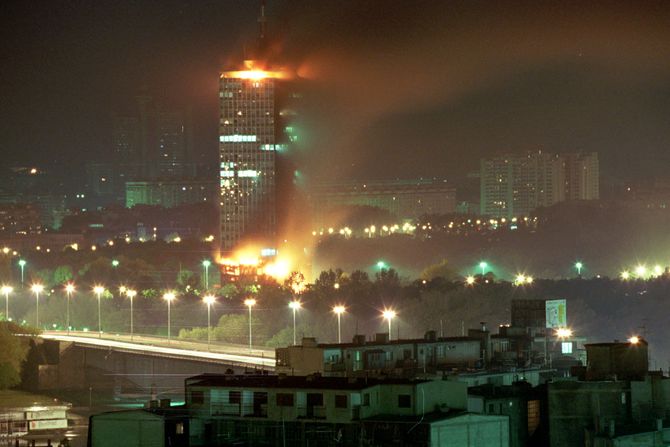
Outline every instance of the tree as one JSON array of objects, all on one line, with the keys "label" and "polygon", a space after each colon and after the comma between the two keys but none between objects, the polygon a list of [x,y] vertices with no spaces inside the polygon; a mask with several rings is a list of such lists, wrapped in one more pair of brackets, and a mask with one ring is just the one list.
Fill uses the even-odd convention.
[{"label": "tree", "polygon": [[15,324],[8,322],[0,322],[0,389],[6,389],[20,383],[21,364],[26,358],[29,348],[27,340],[16,336],[19,333],[29,333]]}]

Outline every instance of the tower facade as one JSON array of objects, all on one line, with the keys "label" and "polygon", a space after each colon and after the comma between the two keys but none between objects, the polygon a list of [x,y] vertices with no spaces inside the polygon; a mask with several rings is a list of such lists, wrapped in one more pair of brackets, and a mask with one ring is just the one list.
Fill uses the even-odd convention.
[{"label": "tower facade", "polygon": [[276,152],[279,148],[282,133],[276,101],[278,88],[283,72],[257,69],[254,61],[245,61],[245,70],[223,72],[220,77],[220,116],[219,131],[220,173],[220,237],[222,253],[230,252],[244,240],[249,239],[274,242],[277,216],[276,205]]}]

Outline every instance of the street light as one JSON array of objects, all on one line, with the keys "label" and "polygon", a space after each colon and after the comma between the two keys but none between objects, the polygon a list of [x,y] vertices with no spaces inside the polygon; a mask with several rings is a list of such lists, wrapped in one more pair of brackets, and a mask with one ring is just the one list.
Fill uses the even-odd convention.
[{"label": "street light", "polygon": [[31,291],[35,294],[36,300],[36,328],[40,329],[39,328],[39,294],[43,292],[44,288],[45,287],[41,284],[37,283],[31,286]]},{"label": "street light", "polygon": [[66,326],[67,332],[69,335],[70,331],[70,302],[72,293],[75,291],[75,287],[73,283],[69,283],[65,285],[64,289],[66,293],[67,297],[66,306]]},{"label": "street light", "polygon": [[167,326],[168,332],[168,343],[170,342],[171,336],[171,302],[175,299],[176,295],[172,292],[167,292],[163,294],[163,299],[167,302],[168,316]]},{"label": "street light", "polygon": [[341,344],[341,316],[346,310],[345,306],[341,305],[337,305],[333,307],[333,312],[337,315],[338,331],[338,344]]},{"label": "street light", "polygon": [[583,263],[581,261],[577,261],[574,266],[577,271],[578,275],[578,277],[581,277],[581,271],[583,267]]},{"label": "street light", "polygon": [[133,299],[137,294],[136,290],[128,289],[125,291],[125,295],[129,297],[130,301],[130,331],[131,341],[133,340],[134,330],[134,325],[133,304]]},{"label": "street light", "polygon": [[18,262],[19,267],[20,265],[21,277],[21,284],[23,288],[24,282],[24,269],[27,263],[28,262],[23,259],[20,259]]},{"label": "street light", "polygon": [[630,279],[630,275],[631,276],[629,271],[625,270],[626,271],[621,272],[620,277],[622,280],[626,281]]},{"label": "street light", "polygon": [[120,263],[117,259],[113,259],[111,262],[111,263],[114,268],[118,267]]},{"label": "street light", "polygon": [[203,260],[205,261],[202,261],[202,265],[204,268],[205,274],[204,276],[205,290],[208,290],[208,281],[209,277],[208,274],[208,270],[211,264],[211,261],[207,260]]},{"label": "street light", "polygon": [[104,292],[105,292],[105,288],[100,285],[98,285],[93,288],[93,291],[97,298],[98,308],[98,326],[99,338],[101,338],[102,331],[101,322],[101,297]]},{"label": "street light", "polygon": [[250,352],[252,349],[252,326],[251,317],[252,317],[251,313],[252,307],[256,304],[256,300],[252,298],[249,298],[245,299],[244,304],[248,307],[249,317],[249,346]]},{"label": "street light", "polygon": [[207,322],[208,326],[207,337],[208,350],[210,350],[211,338],[211,307],[216,301],[216,297],[212,295],[207,295],[203,297],[203,301],[207,306]]},{"label": "street light", "polygon": [[479,266],[482,271],[482,276],[485,276],[486,270],[488,266],[488,263],[484,261],[481,261],[479,264]]},{"label": "street light", "polygon": [[295,347],[296,343],[296,315],[297,311],[301,308],[301,302],[297,300],[296,300],[289,302],[289,307],[292,311],[293,315],[293,344]]},{"label": "street light", "polygon": [[628,339],[628,340],[632,345],[636,345],[640,342],[640,338],[637,336],[633,336]]},{"label": "street light", "polygon": [[468,286],[471,286],[475,284],[476,280],[474,276],[470,275],[466,277],[465,281]]},{"label": "street light", "polygon": [[382,312],[383,319],[384,319],[388,321],[389,338],[390,341],[391,339],[391,324],[392,320],[396,317],[396,312],[391,309],[387,309]]},{"label": "street light", "polygon": [[558,328],[555,333],[556,336],[561,339],[564,339],[572,337],[573,333],[572,329],[566,328]]},{"label": "street light", "polygon": [[12,287],[8,285],[3,285],[0,289],[1,293],[5,295],[6,301],[5,320],[9,321],[10,320],[9,315],[9,294],[13,292],[13,287]]}]

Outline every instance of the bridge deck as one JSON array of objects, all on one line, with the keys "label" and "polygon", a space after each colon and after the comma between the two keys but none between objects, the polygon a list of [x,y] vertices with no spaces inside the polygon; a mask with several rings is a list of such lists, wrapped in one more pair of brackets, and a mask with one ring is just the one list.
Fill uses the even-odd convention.
[{"label": "bridge deck", "polygon": [[255,347],[250,351],[248,347],[244,348],[238,345],[212,344],[208,352],[206,343],[186,342],[179,340],[172,340],[168,343],[166,339],[158,337],[136,336],[131,340],[130,336],[125,335],[103,334],[100,338],[97,333],[85,332],[72,332],[68,335],[62,332],[51,331],[42,333],[40,337],[47,339],[73,343],[96,348],[109,349],[139,354],[199,361],[258,367],[271,370],[275,367],[274,351],[269,349]]}]

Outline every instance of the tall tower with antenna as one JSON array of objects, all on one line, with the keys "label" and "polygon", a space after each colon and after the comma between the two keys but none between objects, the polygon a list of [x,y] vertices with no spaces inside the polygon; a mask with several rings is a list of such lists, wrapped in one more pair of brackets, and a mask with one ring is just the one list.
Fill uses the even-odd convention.
[{"label": "tall tower with antenna", "polygon": [[265,4],[263,0],[258,21],[259,25],[258,48],[256,59],[249,59],[233,69],[221,73],[219,87],[220,115],[219,127],[220,179],[220,237],[222,254],[229,254],[244,242],[262,243],[264,247],[274,248],[277,222],[276,153],[285,147],[283,140],[284,131],[277,101],[280,82],[287,77],[282,70],[274,69],[261,59],[267,40],[267,19],[265,15]]}]

